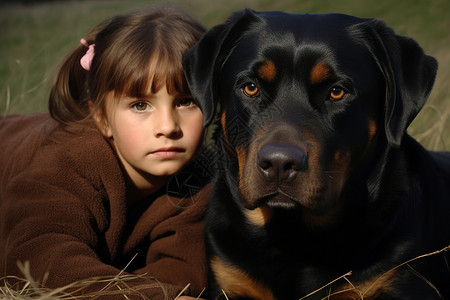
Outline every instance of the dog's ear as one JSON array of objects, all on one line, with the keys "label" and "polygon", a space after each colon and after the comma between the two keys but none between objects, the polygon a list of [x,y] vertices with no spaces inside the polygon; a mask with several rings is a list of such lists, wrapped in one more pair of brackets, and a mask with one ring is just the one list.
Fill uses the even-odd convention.
[{"label": "dog's ear", "polygon": [[385,126],[386,136],[389,144],[395,147],[399,147],[407,128],[422,108],[426,101],[434,83],[437,70],[437,62],[433,57],[425,55],[421,47],[412,39],[394,34],[396,33],[381,20],[373,19],[369,20],[351,27],[351,34],[366,46],[375,58],[385,78],[386,84],[385,115]]},{"label": "dog's ear", "polygon": [[235,43],[241,35],[257,18],[254,12],[248,8],[234,13],[225,23],[216,26],[207,31],[200,41],[187,51],[184,57],[184,68],[186,79],[193,97],[199,104],[202,110],[204,117],[204,126],[208,125],[214,117],[215,111],[219,103],[218,90],[218,73],[232,49]]}]

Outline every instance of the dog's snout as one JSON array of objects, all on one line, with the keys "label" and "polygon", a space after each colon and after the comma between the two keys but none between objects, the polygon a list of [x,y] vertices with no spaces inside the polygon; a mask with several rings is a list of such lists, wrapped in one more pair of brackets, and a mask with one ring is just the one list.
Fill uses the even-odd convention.
[{"label": "dog's snout", "polygon": [[258,167],[267,180],[272,181],[282,182],[291,180],[295,175],[298,172],[306,169],[307,165],[306,153],[300,148],[292,145],[276,144],[267,144],[260,149],[257,155],[257,161]]}]

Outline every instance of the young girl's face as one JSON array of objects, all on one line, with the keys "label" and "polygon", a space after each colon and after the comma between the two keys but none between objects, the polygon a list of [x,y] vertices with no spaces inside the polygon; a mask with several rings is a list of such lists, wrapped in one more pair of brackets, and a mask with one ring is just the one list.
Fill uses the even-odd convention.
[{"label": "young girl's face", "polygon": [[149,178],[170,176],[180,170],[194,155],[202,139],[203,117],[201,110],[194,102],[190,95],[169,95],[164,85],[157,93],[149,95],[143,98],[136,98],[122,97],[117,104],[107,105],[107,117],[106,134],[113,139],[116,150],[127,172],[138,188],[145,186]]}]

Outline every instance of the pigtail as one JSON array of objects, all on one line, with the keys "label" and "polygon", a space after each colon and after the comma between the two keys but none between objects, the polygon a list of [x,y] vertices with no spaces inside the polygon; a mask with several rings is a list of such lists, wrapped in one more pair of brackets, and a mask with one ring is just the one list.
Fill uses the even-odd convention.
[{"label": "pigtail", "polygon": [[[101,24],[90,32],[72,52],[64,60],[58,72],[50,93],[49,104],[50,115],[60,123],[65,124],[84,121],[93,118],[100,129],[106,119],[106,102],[117,100],[123,95],[131,97],[140,97],[149,93],[156,93],[161,87],[166,86],[170,94],[188,94],[189,90],[185,78],[181,62],[185,51],[194,45],[197,40],[201,37],[205,30],[201,24],[177,8],[170,6],[156,6],[117,16]],[[93,57],[82,67],[79,60],[91,49],[89,57]],[[108,97],[112,91],[114,97]],[[89,48],[95,44],[94,49]]]},{"label": "pigtail", "polygon": [[[90,114],[89,103],[90,98],[88,84],[89,76],[89,72],[81,67],[80,60],[85,54],[88,49],[86,46],[80,43],[63,61],[59,69],[51,89],[49,99],[49,112],[53,119],[63,124],[82,121],[88,118]],[[100,28],[96,28],[87,35],[85,39],[89,44],[94,43],[96,34]]]}]

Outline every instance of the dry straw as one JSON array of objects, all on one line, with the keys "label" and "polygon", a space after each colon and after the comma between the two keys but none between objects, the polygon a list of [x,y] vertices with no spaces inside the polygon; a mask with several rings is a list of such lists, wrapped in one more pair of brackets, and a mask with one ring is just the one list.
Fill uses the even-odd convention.
[{"label": "dry straw", "polygon": [[[100,276],[74,282],[63,287],[52,289],[45,287],[45,284],[37,282],[31,275],[29,262],[21,263],[19,261],[18,265],[24,277],[8,276],[0,279],[0,300],[55,300],[78,299],[97,299],[100,297],[104,299],[112,295],[121,295],[127,300],[132,294],[134,300],[137,296],[142,299],[149,299],[140,291],[152,288],[160,288],[166,295],[165,299],[170,299],[162,284],[158,282],[155,278],[151,278],[151,283],[130,286],[129,283],[143,278],[150,279],[145,274],[141,275],[133,275],[123,274],[125,269],[113,277]],[[98,291],[81,293],[94,285],[98,286],[104,283],[104,287],[99,289]],[[178,299],[189,286],[189,283],[179,294],[174,300]],[[45,275],[43,282],[45,283]]]},{"label": "dry straw", "polygon": [[[8,276],[0,279],[0,300],[54,300],[77,299],[96,299],[104,296],[121,294],[125,299],[129,299],[127,295],[137,295],[144,299],[149,299],[139,291],[151,288],[161,288],[164,292],[164,288],[155,278],[153,283],[130,287],[127,283],[140,279],[146,275],[123,275],[124,269],[116,276],[112,278],[104,277],[96,277],[72,283],[64,287],[54,289],[50,289],[35,281],[31,276],[29,263],[18,264],[24,276],[24,279],[13,276]],[[336,292],[337,294],[349,291],[353,291],[359,295],[358,299],[363,300],[370,291],[372,287],[376,285],[377,281],[382,280],[401,267],[406,266],[417,276],[429,284],[435,291],[438,296],[442,298],[442,296],[436,287],[410,265],[411,262],[431,256],[440,254],[450,250],[450,245],[440,250],[418,256],[403,263],[387,271],[383,274],[368,287],[364,290],[360,290],[357,286],[353,285],[349,278],[352,272],[347,273],[305,296],[298,300],[304,300],[340,280],[344,280],[351,286],[348,290]],[[94,284],[97,285],[104,282],[105,286],[97,292],[86,293],[80,296],[76,295]],[[189,286],[187,285],[174,300],[180,297]],[[450,272],[450,267],[444,256],[445,263]],[[331,293],[323,299],[327,299],[335,294]],[[222,292],[227,300],[228,298],[225,291]],[[9,283],[14,281],[14,285]],[[170,299],[167,295],[165,299]],[[197,299],[201,297],[200,293]]]},{"label": "dry straw", "polygon": [[[352,284],[348,277],[353,273],[351,271],[341,276],[327,284],[305,296],[298,300],[304,300],[318,292],[326,288],[335,282],[344,279],[352,287],[347,290],[342,290],[335,293],[331,293],[323,299],[329,299],[331,296],[350,291],[352,291],[358,294],[360,300],[366,299],[365,296],[371,292],[373,287],[379,282],[383,280],[390,275],[396,270],[404,266],[406,266],[417,276],[423,280],[432,287],[440,298],[443,299],[443,298],[438,289],[429,281],[423,276],[414,269],[410,264],[411,262],[431,256],[443,253],[450,250],[450,245],[440,250],[418,256],[414,258],[404,262],[400,264],[380,275],[369,287],[363,290]],[[450,267],[444,255],[443,258],[445,262],[448,270],[450,271]]]},{"label": "dry straw", "polygon": [[[367,299],[366,295],[370,293],[377,283],[378,281],[382,281],[396,270],[404,266],[409,267],[412,272],[417,276],[423,280],[433,288],[438,296],[443,300],[443,297],[435,286],[423,276],[415,270],[410,264],[411,262],[431,256],[439,254],[450,250],[450,245],[440,250],[418,256],[405,262],[398,265],[382,274],[368,287],[364,289],[361,289],[353,284],[348,277],[352,275],[352,272],[350,271],[326,284],[320,288],[306,295],[298,300],[306,300],[320,291],[325,289],[334,283],[341,280],[345,280],[349,284],[350,288],[336,292],[332,293],[331,289],[329,294],[320,300],[332,299],[330,298],[334,296],[351,291],[357,294],[359,298],[351,298],[357,300],[362,300]],[[444,255],[444,259],[447,267],[450,273],[450,267]],[[230,298],[226,295],[226,291],[222,290],[222,294],[223,294],[226,300]]]}]

